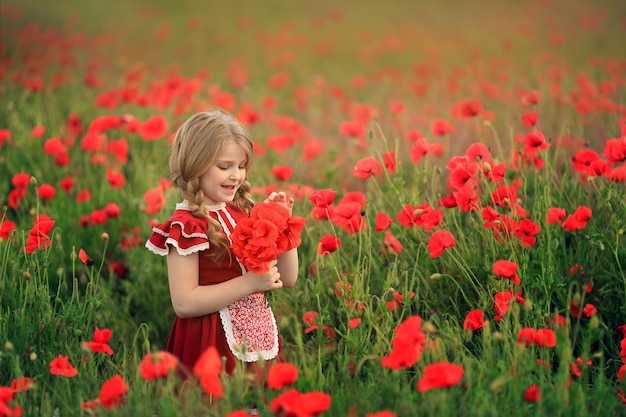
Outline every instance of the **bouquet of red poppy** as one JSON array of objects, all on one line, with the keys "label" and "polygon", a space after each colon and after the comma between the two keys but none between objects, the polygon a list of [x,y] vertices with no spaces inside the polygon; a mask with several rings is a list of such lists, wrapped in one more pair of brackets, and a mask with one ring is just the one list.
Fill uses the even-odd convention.
[{"label": "bouquet of red poppy", "polygon": [[258,203],[252,209],[249,217],[240,220],[231,235],[231,248],[234,253],[248,270],[255,273],[262,273],[269,270],[269,263],[276,259],[278,255],[299,246],[301,242],[300,234],[304,226],[306,219],[298,216],[290,216],[289,212],[285,207],[269,203]]}]

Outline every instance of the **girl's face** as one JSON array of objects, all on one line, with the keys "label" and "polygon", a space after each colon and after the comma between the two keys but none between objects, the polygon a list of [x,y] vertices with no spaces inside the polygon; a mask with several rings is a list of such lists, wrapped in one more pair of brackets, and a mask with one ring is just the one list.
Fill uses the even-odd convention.
[{"label": "girl's face", "polygon": [[206,205],[214,205],[224,202],[232,202],[239,188],[246,178],[246,169],[247,155],[243,148],[234,141],[228,141],[223,144],[222,148],[215,161],[200,178],[200,184],[201,188],[204,193],[204,201]]}]

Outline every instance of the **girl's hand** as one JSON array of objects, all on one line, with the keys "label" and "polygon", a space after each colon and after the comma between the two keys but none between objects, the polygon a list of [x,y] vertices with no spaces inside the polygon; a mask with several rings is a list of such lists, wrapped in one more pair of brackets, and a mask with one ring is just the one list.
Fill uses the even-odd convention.
[{"label": "girl's hand", "polygon": [[291,216],[294,203],[294,198],[289,196],[284,192],[273,192],[263,201],[266,203],[271,203],[285,207],[288,211],[290,216]]},{"label": "girl's hand", "polygon": [[267,272],[258,274],[257,273],[249,272],[243,275],[247,282],[250,286],[251,292],[263,292],[278,289],[283,287],[283,283],[280,279],[280,274],[277,267],[277,260],[273,260],[269,265],[269,269]]}]

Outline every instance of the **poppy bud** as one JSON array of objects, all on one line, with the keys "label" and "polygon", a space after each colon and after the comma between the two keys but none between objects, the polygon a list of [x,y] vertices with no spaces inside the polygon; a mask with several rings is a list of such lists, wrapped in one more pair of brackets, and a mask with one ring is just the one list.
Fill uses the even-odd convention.
[{"label": "poppy bud", "polygon": [[14,344],[13,346],[12,342],[8,341],[5,344],[5,350],[10,351],[12,351],[14,348]]},{"label": "poppy bud", "polygon": [[494,392],[498,392],[499,391],[507,384],[509,378],[505,376],[502,375],[497,377],[490,383],[489,387],[490,391]]},{"label": "poppy bud", "polygon": [[437,331],[437,327],[431,322],[428,321],[424,322],[423,327],[424,332],[428,334],[436,334],[438,330]]},{"label": "poppy bud", "polygon": [[438,273],[435,273],[430,276],[430,279],[438,279],[442,277],[442,274]]},{"label": "poppy bud", "polygon": [[101,236],[101,237],[103,241],[107,241],[109,240],[109,236],[108,233],[104,232],[103,232]]}]

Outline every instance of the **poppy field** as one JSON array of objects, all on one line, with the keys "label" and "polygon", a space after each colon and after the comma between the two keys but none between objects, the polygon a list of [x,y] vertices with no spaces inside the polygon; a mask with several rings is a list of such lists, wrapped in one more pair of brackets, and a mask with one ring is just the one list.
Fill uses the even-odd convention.
[{"label": "poppy field", "polygon": [[[626,57],[621,39],[626,38],[626,3],[617,0],[466,1],[224,2],[203,1],[60,2],[52,8],[37,0],[1,2],[0,8],[0,416],[249,416],[254,404],[260,415],[281,417],[517,416],[626,416]],[[220,358],[209,348],[192,369],[182,369],[177,359],[164,351],[173,317],[165,260],[144,248],[153,226],[168,220],[180,198],[168,179],[169,146],[179,125],[193,113],[215,108],[232,113],[248,130],[255,143],[255,158],[247,176],[258,202],[274,191],[286,191],[297,200],[292,213],[306,220],[300,234],[298,283],[268,294],[281,336],[285,362],[268,365],[259,382],[239,369],[226,375]]]}]

